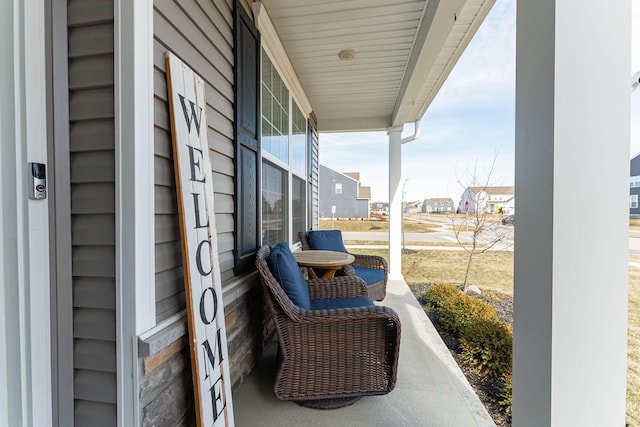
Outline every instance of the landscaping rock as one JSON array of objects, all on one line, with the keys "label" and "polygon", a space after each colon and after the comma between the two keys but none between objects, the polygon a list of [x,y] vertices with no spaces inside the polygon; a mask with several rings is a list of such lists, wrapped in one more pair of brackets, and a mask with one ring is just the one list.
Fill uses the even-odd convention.
[{"label": "landscaping rock", "polygon": [[467,287],[467,294],[472,295],[481,295],[482,293],[482,291],[475,285],[471,285]]}]

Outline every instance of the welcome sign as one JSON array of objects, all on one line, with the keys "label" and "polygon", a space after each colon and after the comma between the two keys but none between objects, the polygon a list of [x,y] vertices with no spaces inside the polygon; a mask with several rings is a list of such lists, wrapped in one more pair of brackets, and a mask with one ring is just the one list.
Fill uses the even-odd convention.
[{"label": "welcome sign", "polygon": [[174,162],[181,230],[181,239],[187,306],[189,335],[197,421],[198,427],[234,426],[225,326],[215,223],[214,195],[208,145],[204,81],[172,53],[165,54],[172,134]]}]

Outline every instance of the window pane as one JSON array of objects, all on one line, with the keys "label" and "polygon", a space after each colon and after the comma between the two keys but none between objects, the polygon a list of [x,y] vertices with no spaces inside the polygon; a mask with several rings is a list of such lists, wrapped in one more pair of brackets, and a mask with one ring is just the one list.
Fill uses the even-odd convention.
[{"label": "window pane", "polygon": [[298,242],[298,232],[306,230],[306,193],[305,189],[306,185],[305,181],[295,177],[292,178],[292,215],[293,237],[294,242]]},{"label": "window pane", "polygon": [[287,242],[287,237],[286,226],[287,222],[286,185],[286,177],[283,171],[267,162],[263,162],[262,173],[262,228],[263,244],[268,244],[272,246],[280,242]]},{"label": "window pane", "polygon": [[300,110],[294,102],[292,102],[292,153],[291,162],[292,172],[302,177],[306,176],[306,148],[307,144],[306,137],[306,119]]},{"label": "window pane", "polygon": [[[289,150],[288,141],[289,129],[288,125],[289,119],[288,106],[289,100],[289,92],[273,65],[265,51],[262,52],[262,109],[263,129],[262,148],[284,162],[289,163]],[[269,133],[265,133],[266,128]]]}]

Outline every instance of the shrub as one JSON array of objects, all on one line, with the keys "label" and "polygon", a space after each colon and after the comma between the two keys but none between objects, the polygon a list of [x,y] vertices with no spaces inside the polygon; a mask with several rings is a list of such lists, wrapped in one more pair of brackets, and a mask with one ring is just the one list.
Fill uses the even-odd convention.
[{"label": "shrub", "polygon": [[438,308],[439,309],[443,307],[448,299],[453,296],[462,293],[459,289],[451,285],[443,284],[434,284],[425,292],[424,297],[429,305],[434,308]]},{"label": "shrub", "polygon": [[465,335],[465,331],[468,326],[477,322],[482,319],[486,319],[498,321],[498,318],[495,309],[490,305],[476,298],[471,297],[461,292],[456,290],[458,292],[446,299],[440,309],[440,321],[443,328],[452,333],[461,337]]},{"label": "shrub", "polygon": [[460,343],[462,351],[461,357],[468,363],[474,366],[483,374],[499,377],[511,372],[512,362],[512,328],[508,325],[496,319],[486,318],[480,318],[467,325],[460,338]]},{"label": "shrub", "polygon": [[502,399],[499,403],[504,409],[506,415],[511,417],[512,388],[511,376],[512,364],[512,329],[510,325],[500,322],[493,306],[477,298],[470,297],[452,285],[437,284],[430,287],[424,295],[425,303],[438,310],[440,326],[460,339],[461,355],[464,362],[475,367],[483,374],[502,378],[504,385],[501,395]]},{"label": "shrub", "polygon": [[503,399],[499,403],[504,409],[505,413],[508,417],[512,417],[512,375],[513,374],[509,373],[504,375],[503,379],[504,381],[504,387],[501,395]]}]

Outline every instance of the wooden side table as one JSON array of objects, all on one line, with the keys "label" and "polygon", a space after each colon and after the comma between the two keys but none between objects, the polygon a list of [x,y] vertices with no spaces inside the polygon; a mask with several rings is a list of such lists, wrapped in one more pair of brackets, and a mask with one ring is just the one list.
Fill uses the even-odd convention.
[{"label": "wooden side table", "polygon": [[345,265],[353,263],[355,259],[353,255],[347,253],[321,250],[305,250],[303,251],[294,252],[293,254],[299,266],[306,267],[310,277],[313,279],[319,278],[314,269],[315,268],[324,270],[320,278],[330,278],[334,276],[337,271]]}]

